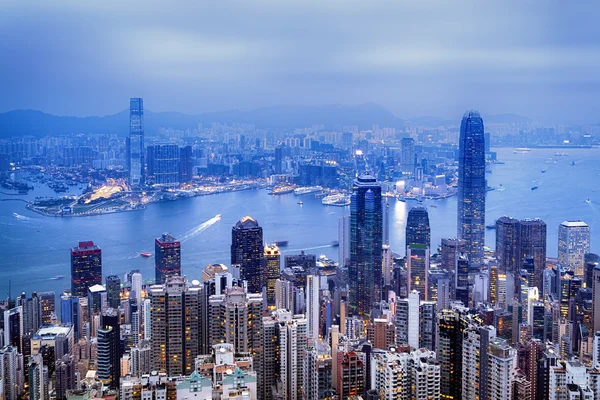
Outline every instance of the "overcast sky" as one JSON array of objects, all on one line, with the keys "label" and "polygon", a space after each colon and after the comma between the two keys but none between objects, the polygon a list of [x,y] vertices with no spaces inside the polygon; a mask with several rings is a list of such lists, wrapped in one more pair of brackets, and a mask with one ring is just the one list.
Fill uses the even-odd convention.
[{"label": "overcast sky", "polygon": [[428,115],[459,119],[465,109],[476,108],[485,114],[516,113],[547,122],[600,122],[600,1],[533,1],[371,1],[293,0],[253,1],[63,1],[37,2],[2,0],[0,10],[0,111],[27,107],[61,115],[104,115],[127,109],[129,97],[143,97],[147,110],[195,113],[234,108],[246,110],[271,105],[302,105],[380,103],[401,118]]}]

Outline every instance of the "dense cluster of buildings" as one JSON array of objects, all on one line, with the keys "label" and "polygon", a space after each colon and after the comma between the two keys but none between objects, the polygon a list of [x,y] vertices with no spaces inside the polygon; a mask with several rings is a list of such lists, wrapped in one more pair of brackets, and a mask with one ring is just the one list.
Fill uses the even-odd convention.
[{"label": "dense cluster of buildings", "polygon": [[[155,240],[155,276],[143,281],[141,271],[130,271],[122,277],[102,274],[102,249],[92,241],[81,242],[71,250],[71,288],[58,296],[51,292],[25,294],[4,303],[0,340],[0,398],[14,400],[27,396],[34,400],[111,398],[132,399],[412,399],[500,399],[600,399],[600,257],[590,252],[590,227],[582,221],[565,221],[559,227],[558,259],[546,255],[546,225],[543,220],[503,217],[496,220],[496,251],[485,250],[485,140],[483,121],[478,112],[470,111],[462,119],[459,142],[457,236],[443,239],[438,249],[432,247],[428,209],[418,205],[409,210],[405,235],[407,247],[396,254],[390,249],[388,211],[377,177],[363,172],[353,182],[349,214],[339,220],[339,262],[305,253],[282,255],[278,247],[264,242],[261,224],[249,215],[241,218],[232,228],[230,265],[209,264],[199,276],[189,276],[182,267],[181,242],[168,233]],[[169,183],[176,175],[168,171],[179,164],[176,148],[155,148],[146,154],[143,150],[142,99],[131,99],[131,135],[128,144],[130,184],[143,184],[145,155],[154,162],[153,177]],[[403,140],[401,171],[415,174],[414,140]],[[285,153],[278,150],[279,171],[283,171]],[[323,168],[319,179],[328,179]]]}]

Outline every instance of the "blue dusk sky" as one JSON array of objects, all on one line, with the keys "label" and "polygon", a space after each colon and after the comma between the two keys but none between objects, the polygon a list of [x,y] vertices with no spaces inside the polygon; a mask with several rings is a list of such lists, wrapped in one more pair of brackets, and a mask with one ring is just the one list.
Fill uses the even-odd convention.
[{"label": "blue dusk sky", "polygon": [[294,1],[290,0],[256,1],[42,1],[4,0],[0,6],[0,77],[1,83],[0,112],[26,107],[60,115],[105,115],[128,108],[128,97],[143,97],[148,110],[196,113],[235,108],[246,110],[273,105],[303,105],[379,103],[401,118],[429,115],[456,119],[465,109],[477,108],[485,114],[516,113],[547,123],[600,122],[600,1],[441,1],[398,0],[394,1]]}]

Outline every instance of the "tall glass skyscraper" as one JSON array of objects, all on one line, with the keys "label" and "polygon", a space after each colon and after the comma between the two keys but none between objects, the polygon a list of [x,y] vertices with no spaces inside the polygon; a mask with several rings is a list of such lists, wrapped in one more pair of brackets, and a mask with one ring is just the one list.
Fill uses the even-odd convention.
[{"label": "tall glass skyscraper", "polygon": [[382,205],[381,188],[374,177],[369,175],[362,175],[355,181],[351,198],[350,235],[350,260],[348,269],[350,284],[350,308],[353,315],[368,316],[373,303],[380,301],[383,287],[382,274],[383,215]]},{"label": "tall glass skyscraper", "polygon": [[232,265],[239,265],[240,269],[240,278],[247,281],[249,293],[261,293],[265,284],[265,275],[263,272],[263,264],[264,249],[263,240],[263,231],[256,220],[249,216],[246,216],[239,220],[232,229],[231,262]]},{"label": "tall glass skyscraper", "polygon": [[590,228],[584,221],[565,221],[559,225],[558,238],[558,261],[560,265],[568,270],[574,271],[575,276],[583,280],[585,279],[584,266],[584,255],[590,252]]},{"label": "tall glass skyscraper", "polygon": [[139,186],[144,184],[144,168],[145,158],[143,116],[143,98],[130,98],[130,116],[129,137],[127,142],[129,177],[129,184],[132,186]]},{"label": "tall glass skyscraper", "polygon": [[177,240],[170,234],[166,233],[159,238],[155,239],[155,284],[161,284],[165,283],[167,277],[181,275],[181,242]]},{"label": "tall glass skyscraper", "polygon": [[71,295],[79,297],[83,297],[87,296],[88,288],[92,286],[102,284],[102,256],[101,249],[95,245],[93,241],[87,241],[85,242],[79,242],[78,246],[71,249]]},{"label": "tall glass skyscraper", "polygon": [[483,250],[485,235],[485,196],[486,184],[485,173],[484,124],[479,112],[472,110],[465,113],[461,121],[459,145],[458,207],[458,216],[457,220],[458,238],[466,241],[466,252],[473,267],[481,264],[483,259]]},{"label": "tall glass skyscraper", "polygon": [[424,245],[430,248],[431,244],[431,240],[429,219],[427,209],[422,206],[415,206],[409,210],[407,218],[406,231],[406,247],[415,244]]}]

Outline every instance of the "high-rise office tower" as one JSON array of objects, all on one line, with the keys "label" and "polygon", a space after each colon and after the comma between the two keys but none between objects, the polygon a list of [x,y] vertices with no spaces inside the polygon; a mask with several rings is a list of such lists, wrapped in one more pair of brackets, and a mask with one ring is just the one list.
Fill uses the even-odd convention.
[{"label": "high-rise office tower", "polygon": [[110,275],[106,277],[106,281],[107,303],[108,307],[115,309],[118,309],[120,305],[120,298],[121,282],[119,276],[115,275]]},{"label": "high-rise office tower", "polygon": [[488,398],[488,377],[489,373],[488,354],[488,346],[496,336],[496,329],[492,326],[482,326],[474,325],[464,330],[462,349],[462,398],[471,400]]},{"label": "high-rise office tower", "polygon": [[3,393],[3,399],[8,400],[17,400],[23,391],[23,356],[19,353],[17,348],[13,346],[8,345],[0,348],[0,376],[2,381]]},{"label": "high-rise office tower", "polygon": [[143,288],[142,274],[138,272],[134,272],[131,276],[131,288],[130,299],[131,297],[135,298],[136,301],[139,307],[142,303],[142,286]]},{"label": "high-rise office tower", "polygon": [[533,281],[535,286],[541,291],[543,291],[543,272],[546,268],[546,258],[547,228],[545,222],[538,218],[521,220],[519,224],[520,228],[519,239],[520,257],[524,258],[531,257],[533,261]]},{"label": "high-rise office tower", "polygon": [[232,230],[231,259],[231,265],[240,265],[240,279],[247,281],[248,289],[248,293],[262,293],[265,282],[263,271],[263,265],[264,261],[263,231],[256,220],[249,216],[245,216],[235,224]]},{"label": "high-rise office tower", "polygon": [[487,374],[481,377],[487,380],[486,387],[487,391],[487,395],[486,399],[495,400],[512,400],[512,381],[514,372],[513,367],[515,356],[515,350],[504,340],[495,337],[488,345],[487,354],[488,354],[487,367]]},{"label": "high-rise office tower", "polygon": [[22,293],[17,300],[17,305],[21,310],[21,314],[22,334],[32,334],[36,332],[41,325],[41,310],[37,293],[33,292],[31,297],[27,298],[26,294]]},{"label": "high-rise office tower", "polygon": [[76,388],[76,374],[74,356],[65,355],[55,362],[55,367],[54,371],[56,386],[55,384],[56,398],[58,400],[65,400],[67,397],[67,391]]},{"label": "high-rise office tower", "polygon": [[343,216],[339,218],[338,230],[339,252],[339,266],[346,266],[350,258],[350,216]]},{"label": "high-rise office tower", "polygon": [[357,353],[353,351],[339,353],[337,363],[338,379],[336,383],[336,388],[339,398],[349,398],[350,396],[362,394],[365,383],[365,363]]},{"label": "high-rise office tower", "polygon": [[406,229],[406,245],[407,247],[414,244],[431,246],[431,239],[429,219],[427,209],[422,206],[415,206],[409,210],[407,218]]},{"label": "high-rise office tower", "polygon": [[413,138],[408,137],[402,139],[401,144],[402,155],[401,159],[402,173],[406,175],[413,175],[415,170],[415,150],[414,146],[415,144]]},{"label": "high-rise office tower", "polygon": [[41,314],[41,325],[49,325],[52,323],[52,319],[55,317],[56,297],[55,292],[51,291],[46,292],[42,292],[38,293],[39,302]]},{"label": "high-rise office tower", "polygon": [[98,379],[106,383],[111,388],[118,389],[121,375],[120,366],[121,350],[120,341],[120,327],[118,310],[109,308],[100,316],[100,326],[98,330],[98,342],[97,346],[98,350]]},{"label": "high-rise office tower", "polygon": [[129,183],[132,187],[144,185],[145,181],[145,175],[144,171],[145,161],[144,131],[143,102],[143,98],[130,98],[130,116],[128,144],[128,155]]},{"label": "high-rise office tower", "polygon": [[28,368],[29,388],[30,400],[44,400],[48,398],[48,367],[44,365],[42,354],[33,354],[28,361]]},{"label": "high-rise office tower", "polygon": [[441,243],[441,268],[450,271],[454,271],[458,255],[464,252],[466,244],[464,240],[453,238],[442,238]]},{"label": "high-rise office tower", "polygon": [[155,184],[163,186],[175,186],[179,183],[180,150],[177,144],[160,144],[152,146],[148,146],[147,150],[148,158],[148,176],[153,178]]},{"label": "high-rise office tower", "polygon": [[585,279],[584,256],[590,251],[590,228],[584,221],[565,221],[559,225],[558,238],[558,261],[561,266],[575,272],[575,276]]},{"label": "high-rise office tower", "polygon": [[79,242],[78,246],[70,249],[71,259],[71,295],[78,297],[83,297],[87,296],[88,288],[94,285],[102,284],[102,256],[101,249],[90,240],[85,242]]},{"label": "high-rise office tower", "polygon": [[81,337],[80,328],[81,322],[79,299],[78,297],[63,294],[61,297],[61,322],[63,325],[72,326],[73,328],[73,337],[76,342]]},{"label": "high-rise office tower", "polygon": [[313,342],[314,344],[319,337],[320,304],[319,297],[319,277],[314,275],[307,275],[306,296],[307,315],[308,325],[308,329],[307,338]]},{"label": "high-rise office tower", "polygon": [[519,220],[506,216],[504,216],[497,219],[496,224],[496,256],[500,273],[505,273],[513,275],[518,273],[521,268],[522,262],[519,249]]},{"label": "high-rise office tower", "polygon": [[3,326],[4,334],[4,346],[12,346],[20,353],[22,353],[22,317],[22,307],[16,307],[11,309],[4,311],[4,322]]},{"label": "high-rise office tower", "polygon": [[264,249],[266,286],[267,302],[267,307],[271,310],[275,310],[276,296],[276,283],[280,276],[280,270],[281,254],[279,249],[276,245],[270,246],[266,245]]},{"label": "high-rise office tower", "polygon": [[[201,307],[201,286],[188,283],[184,277],[172,276],[167,278],[165,284],[151,286],[148,293],[151,304],[151,314],[152,354],[155,370],[166,372],[169,376],[188,375],[195,369],[195,358],[199,353],[202,318]],[[216,321],[208,320],[213,324],[217,324]]]},{"label": "high-rise office tower", "polygon": [[600,266],[596,266],[593,271],[592,297],[593,311],[592,309],[593,328],[593,332],[597,332],[600,331]]},{"label": "high-rise office tower", "polygon": [[456,400],[461,399],[462,387],[462,357],[463,335],[464,329],[468,327],[468,322],[463,314],[468,310],[465,308],[456,308],[440,311],[438,323],[439,329],[438,337],[437,358],[440,364],[440,375],[441,373],[440,387],[441,395],[446,399]]},{"label": "high-rise office tower", "polygon": [[485,243],[485,194],[486,188],[485,167],[484,130],[483,121],[478,111],[469,111],[464,114],[461,123],[459,145],[458,198],[458,217],[457,221],[458,233],[458,238],[466,241],[466,252],[472,266],[479,266],[483,260],[483,247]]},{"label": "high-rise office tower", "polygon": [[408,293],[414,290],[418,291],[421,299],[428,300],[428,286],[429,266],[430,258],[429,249],[426,245],[420,244],[414,244],[407,246],[407,255],[406,259],[407,267],[407,284]]},{"label": "high-rise office tower", "polygon": [[381,188],[374,177],[367,175],[362,175],[355,181],[351,198],[350,247],[350,260],[348,269],[350,284],[349,299],[351,314],[368,317],[373,303],[380,301],[383,287],[382,272],[382,244],[383,236],[382,205]]},{"label": "high-rise office tower", "polygon": [[155,284],[161,284],[165,283],[167,277],[181,275],[181,242],[177,240],[170,234],[166,233],[159,238],[155,239]]},{"label": "high-rise office tower", "polygon": [[179,149],[179,182],[182,184],[191,182],[193,177],[193,164],[194,166],[193,157],[193,153],[192,146],[188,145]]},{"label": "high-rise office tower", "polygon": [[455,291],[454,295],[454,299],[462,302],[464,306],[469,307],[472,298],[471,291],[472,286],[469,280],[469,263],[467,255],[464,253],[460,253],[456,261],[456,266],[454,276],[455,281],[454,284]]}]

